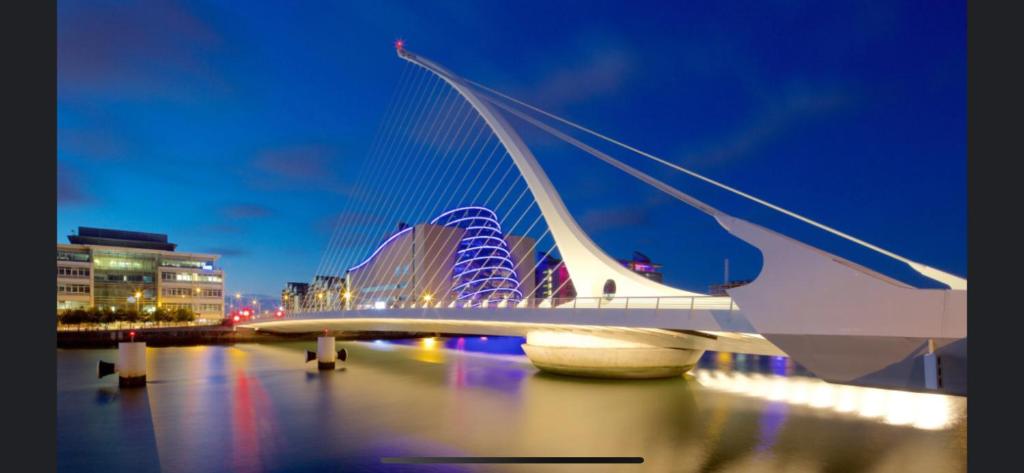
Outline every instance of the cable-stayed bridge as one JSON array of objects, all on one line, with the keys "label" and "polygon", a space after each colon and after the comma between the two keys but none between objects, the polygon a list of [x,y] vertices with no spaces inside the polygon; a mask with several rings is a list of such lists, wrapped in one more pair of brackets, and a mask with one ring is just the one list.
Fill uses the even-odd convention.
[{"label": "cable-stayed bridge", "polygon": [[[966,280],[911,260],[455,74],[437,64],[397,44],[397,53],[407,64],[372,146],[349,206],[342,213],[300,311],[285,320],[249,323],[249,327],[271,331],[406,331],[527,336],[524,351],[539,368],[555,372],[601,376],[642,377],[675,375],[691,368],[705,349],[791,357],[827,381],[966,394]],[[763,268],[751,283],[728,289],[724,297],[668,286],[611,258],[583,231],[511,119],[586,157],[610,166],[710,217],[731,235],[755,247],[763,257]],[[896,260],[942,288],[919,288],[720,210],[612,155],[608,148],[685,175],[778,212],[858,246]]]}]

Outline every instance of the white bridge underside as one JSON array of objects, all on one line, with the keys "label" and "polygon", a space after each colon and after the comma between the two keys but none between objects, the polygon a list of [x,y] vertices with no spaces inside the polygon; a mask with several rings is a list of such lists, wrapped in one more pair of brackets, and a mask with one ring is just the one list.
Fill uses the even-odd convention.
[{"label": "white bridge underside", "polygon": [[654,310],[586,309],[479,308],[475,309],[402,309],[337,311],[306,313],[283,320],[245,323],[243,327],[282,333],[318,332],[324,329],[357,332],[410,332],[510,336],[526,336],[530,331],[545,330],[581,333],[670,348],[724,351],[753,354],[785,356],[783,352],[759,335],[742,332],[745,322],[737,311],[694,310],[662,310],[656,315]]}]

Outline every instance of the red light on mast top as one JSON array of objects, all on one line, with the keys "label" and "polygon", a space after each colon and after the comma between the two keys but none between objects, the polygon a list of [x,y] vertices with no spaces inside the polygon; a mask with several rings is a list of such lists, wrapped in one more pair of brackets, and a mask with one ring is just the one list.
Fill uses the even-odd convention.
[{"label": "red light on mast top", "polygon": [[394,43],[395,48],[400,51],[404,49],[404,44],[405,44],[403,39],[397,39]]}]

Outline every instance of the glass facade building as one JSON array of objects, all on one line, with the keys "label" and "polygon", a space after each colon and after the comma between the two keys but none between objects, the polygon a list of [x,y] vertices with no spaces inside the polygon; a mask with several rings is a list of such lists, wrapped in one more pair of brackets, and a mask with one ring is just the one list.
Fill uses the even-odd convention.
[{"label": "glass facade building", "polygon": [[532,249],[535,243],[533,238],[503,234],[498,217],[491,209],[471,205],[446,211],[427,223],[410,226],[403,225],[383,242],[362,262],[348,269],[345,275],[347,300],[341,301],[346,307],[357,309],[420,306],[484,306],[532,301],[534,256]]},{"label": "glass facade building", "polygon": [[78,234],[69,236],[70,244],[57,244],[57,311],[95,306],[117,310],[136,309],[149,312],[158,307],[173,309],[184,307],[192,309],[199,319],[222,319],[224,313],[223,270],[214,266],[220,255],[176,252],[176,245],[167,241],[167,235],[80,227]]}]

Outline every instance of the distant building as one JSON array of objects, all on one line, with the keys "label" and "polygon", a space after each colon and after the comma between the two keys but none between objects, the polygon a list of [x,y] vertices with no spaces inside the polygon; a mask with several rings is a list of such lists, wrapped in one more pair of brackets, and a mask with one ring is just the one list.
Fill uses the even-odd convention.
[{"label": "distant building", "polygon": [[752,282],[752,280],[734,280],[726,283],[709,285],[709,294],[713,296],[728,296],[726,290],[729,289],[742,286],[748,284]]},{"label": "distant building", "polygon": [[536,296],[538,300],[547,299],[552,298],[557,306],[557,300],[563,299],[567,300],[576,298],[576,292],[572,282],[567,268],[563,261],[548,254],[539,254],[540,260],[535,273],[536,287]]},{"label": "distant building", "polygon": [[281,306],[287,313],[295,312],[303,307],[303,303],[308,293],[310,285],[308,283],[294,282],[288,282],[281,293]]},{"label": "distant building", "polygon": [[662,265],[654,263],[645,255],[638,251],[634,251],[631,260],[619,260],[619,262],[634,272],[659,283],[663,283],[663,275],[661,272]]},{"label": "distant building", "polygon": [[[567,300],[575,298],[577,294],[573,285],[568,269],[562,260],[548,254],[538,253],[540,260],[535,271],[536,289],[537,300],[552,298],[556,306],[560,300]],[[621,264],[633,271],[659,283],[664,282],[661,271],[662,265],[653,263],[645,254],[635,251],[631,260],[618,260]]]},{"label": "distant building", "polygon": [[535,265],[533,238],[503,234],[496,214],[488,208],[473,206],[452,209],[442,213],[428,223],[409,225],[404,223],[360,263],[348,269],[346,273],[351,308],[376,308],[430,304],[457,304],[479,305],[516,304],[530,297],[534,287],[532,269]]},{"label": "distant building", "polygon": [[223,271],[213,265],[221,256],[212,254],[175,252],[176,244],[167,242],[167,235],[151,233],[84,227],[79,227],[77,234],[68,236],[70,244],[57,244],[57,310],[94,307],[112,308],[116,310],[135,309],[150,311],[158,307],[173,309],[184,307],[192,309],[200,319],[221,319],[224,313]]},{"label": "distant building", "polygon": [[341,300],[347,286],[346,281],[344,277],[325,275],[317,275],[307,287],[305,296],[302,299],[302,303],[301,307],[305,310],[317,311],[320,310],[335,310],[341,308]]}]

